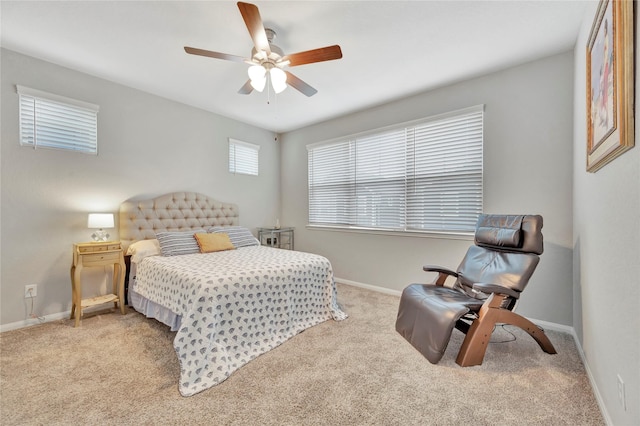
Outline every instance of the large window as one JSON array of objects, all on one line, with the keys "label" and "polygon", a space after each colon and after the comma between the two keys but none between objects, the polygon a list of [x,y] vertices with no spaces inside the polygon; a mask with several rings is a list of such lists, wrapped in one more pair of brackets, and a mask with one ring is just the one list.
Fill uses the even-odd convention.
[{"label": "large window", "polygon": [[482,212],[483,156],[483,105],[354,136],[308,146],[309,225],[411,232],[467,233],[474,231],[478,215]]},{"label": "large window", "polygon": [[36,148],[48,148],[61,149],[93,154],[97,154],[97,120],[98,106],[92,104],[21,86],[16,86],[19,97],[20,144]]},{"label": "large window", "polygon": [[236,174],[245,174],[258,176],[259,172],[259,152],[260,146],[253,144],[236,140],[229,138],[229,172]]}]

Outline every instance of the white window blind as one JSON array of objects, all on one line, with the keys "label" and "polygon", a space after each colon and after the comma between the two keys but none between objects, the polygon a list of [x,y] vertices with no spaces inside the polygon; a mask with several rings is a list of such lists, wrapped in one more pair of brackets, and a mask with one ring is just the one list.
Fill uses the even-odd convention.
[{"label": "white window blind", "polygon": [[339,140],[308,146],[309,200],[309,224],[316,225],[378,229],[397,231],[473,232],[478,216],[482,211],[483,105]]},{"label": "white window blind", "polygon": [[253,144],[236,140],[229,138],[229,172],[233,173],[253,175],[258,176],[259,168],[259,152],[260,146]]},{"label": "white window blind", "polygon": [[48,148],[61,149],[93,154],[97,154],[97,115],[99,106],[17,85],[17,90],[19,97],[20,144],[37,148]]}]

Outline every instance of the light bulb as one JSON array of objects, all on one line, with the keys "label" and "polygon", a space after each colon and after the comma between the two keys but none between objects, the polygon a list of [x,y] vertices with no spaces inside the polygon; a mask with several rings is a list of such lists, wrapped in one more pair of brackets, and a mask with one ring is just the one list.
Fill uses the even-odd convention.
[{"label": "light bulb", "polygon": [[287,86],[286,81],[287,77],[284,71],[279,68],[275,67],[270,69],[270,74],[271,82],[274,90],[276,94],[280,93],[285,90]]}]

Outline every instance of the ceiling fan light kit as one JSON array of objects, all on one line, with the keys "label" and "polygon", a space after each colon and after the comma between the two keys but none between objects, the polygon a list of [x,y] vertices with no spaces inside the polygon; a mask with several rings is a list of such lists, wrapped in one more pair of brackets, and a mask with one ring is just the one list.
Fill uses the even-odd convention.
[{"label": "ceiling fan light kit", "polygon": [[340,46],[336,45],[285,55],[281,49],[272,43],[276,35],[275,31],[264,27],[257,6],[249,3],[239,2],[237,4],[254,44],[251,54],[251,59],[247,59],[233,55],[184,46],[186,53],[201,56],[246,63],[251,66],[247,69],[249,80],[240,89],[237,93],[248,94],[255,90],[262,93],[266,85],[266,79],[270,80],[273,90],[277,94],[285,90],[289,85],[309,97],[315,94],[317,90],[283,68],[318,62],[333,60],[343,58]]},{"label": "ceiling fan light kit", "polygon": [[284,71],[276,66],[267,62],[267,63],[260,65],[253,65],[248,68],[248,75],[250,79],[250,83],[254,90],[261,92],[263,91],[266,84],[267,76],[267,72],[268,70],[268,75],[275,93],[278,94],[285,90],[287,86],[286,82],[287,77]]}]

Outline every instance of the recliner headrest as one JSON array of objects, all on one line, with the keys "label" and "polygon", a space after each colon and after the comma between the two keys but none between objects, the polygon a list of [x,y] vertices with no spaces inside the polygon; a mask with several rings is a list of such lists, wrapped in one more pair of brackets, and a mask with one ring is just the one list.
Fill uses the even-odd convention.
[{"label": "recliner headrest", "polygon": [[543,239],[541,231],[543,223],[543,218],[539,215],[480,215],[477,223],[475,237],[475,244],[479,246],[489,248],[501,250],[542,254],[543,250]]}]

